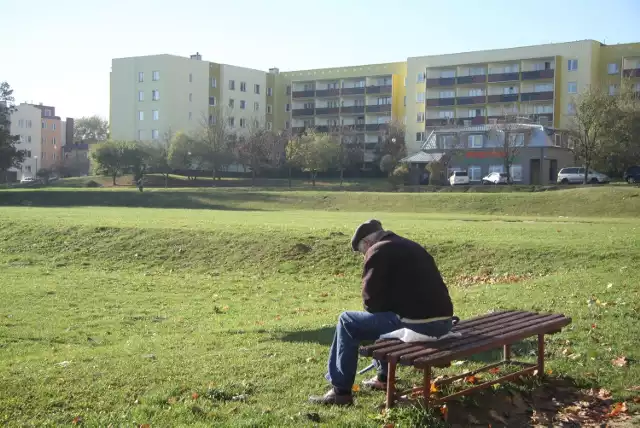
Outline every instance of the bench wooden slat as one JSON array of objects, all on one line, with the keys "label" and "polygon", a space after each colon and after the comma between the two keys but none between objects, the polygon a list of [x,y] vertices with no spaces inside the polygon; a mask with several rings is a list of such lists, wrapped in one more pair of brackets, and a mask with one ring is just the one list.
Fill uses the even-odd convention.
[{"label": "bench wooden slat", "polygon": [[523,322],[535,322],[540,318],[537,314],[521,312],[507,318],[503,318],[491,323],[480,325],[478,329],[471,329],[464,331],[462,337],[430,343],[425,343],[422,350],[405,355],[399,357],[401,364],[408,365],[418,358],[425,357],[431,354],[451,349],[466,344],[472,343],[478,340],[485,339],[490,335],[495,334],[503,328],[515,325],[522,325]]},{"label": "bench wooden slat", "polygon": [[535,324],[515,325],[501,330],[496,336],[488,337],[486,340],[467,344],[462,343],[461,346],[442,352],[440,352],[414,360],[414,364],[419,367],[423,367],[427,365],[435,365],[444,363],[450,361],[453,357],[458,358],[464,357],[493,349],[499,344],[510,343],[538,334],[545,334],[550,331],[563,327],[571,323],[571,319],[559,314],[553,314],[538,319]]}]

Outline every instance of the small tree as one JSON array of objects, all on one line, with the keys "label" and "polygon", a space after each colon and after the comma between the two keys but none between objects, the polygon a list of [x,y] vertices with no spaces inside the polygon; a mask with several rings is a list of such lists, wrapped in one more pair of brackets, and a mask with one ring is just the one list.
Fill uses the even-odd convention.
[{"label": "small tree", "polygon": [[[407,155],[405,139],[405,126],[399,121],[395,120],[388,124],[388,128],[387,132],[381,135],[376,150],[377,159],[380,166],[382,163],[382,159],[388,154],[393,160],[394,166]],[[387,173],[391,172],[393,169],[392,167]]]},{"label": "small tree", "polygon": [[592,86],[575,99],[575,113],[571,119],[570,136],[573,141],[574,150],[585,166],[584,183],[588,183],[588,174],[593,162],[602,156],[606,141],[610,136],[611,130],[615,129],[614,121],[618,119],[617,114],[617,103],[616,98],[611,96],[598,86]]},{"label": "small tree", "polygon": [[427,169],[429,173],[429,185],[437,186],[442,184],[442,178],[443,174],[446,169],[442,161],[440,160],[436,161],[432,161],[427,164]]},{"label": "small tree", "polygon": [[108,141],[94,146],[91,152],[91,158],[94,163],[94,169],[97,173],[112,176],[113,185],[116,185],[116,177],[126,171],[132,169],[136,180],[144,173],[144,167],[145,153],[140,146],[134,142],[122,141]]},{"label": "small tree", "polygon": [[335,139],[338,145],[335,161],[335,166],[340,174],[340,186],[342,186],[344,181],[344,172],[353,166],[364,163],[364,150],[363,141],[340,125],[331,130],[331,134],[335,136]]},{"label": "small tree", "polygon": [[231,131],[229,122],[230,118],[226,115],[220,109],[216,109],[215,113],[211,115],[211,119],[201,118],[201,129],[195,134],[192,154],[199,159],[200,163],[208,166],[212,171],[213,185],[215,185],[215,178],[220,179],[220,172],[227,166],[233,162],[233,147],[236,141],[236,136]]},{"label": "small tree", "polygon": [[[198,160],[192,153],[195,152],[195,140],[188,135],[182,132],[178,132],[171,137],[167,158],[168,166],[172,169],[192,171],[191,170],[199,167]],[[192,177],[189,172],[187,178],[190,180],[196,177]]]},{"label": "small tree", "polygon": [[7,172],[10,167],[19,168],[24,160],[26,152],[23,150],[17,150],[16,145],[20,139],[19,135],[10,135],[11,113],[16,109],[13,105],[14,100],[13,91],[7,82],[2,82],[0,85],[0,171]]},{"label": "small tree", "polygon": [[273,156],[273,152],[276,146],[276,135],[272,131],[267,129],[259,123],[254,123],[247,136],[238,139],[237,150],[239,162],[251,169],[252,180],[251,185],[255,186],[255,178],[262,168],[272,164]]},{"label": "small tree", "polygon": [[146,159],[150,170],[154,172],[159,173],[164,177],[165,187],[166,189],[168,186],[168,178],[172,170],[169,164],[169,153],[171,141],[174,134],[171,129],[163,134],[163,138],[156,142],[156,141],[148,143],[140,143],[143,149],[146,153]]},{"label": "small tree", "polygon": [[489,133],[489,137],[497,141],[497,145],[494,149],[499,151],[502,158],[505,171],[507,173],[510,183],[512,179],[511,172],[511,168],[516,158],[524,147],[525,141],[530,132],[529,128],[522,126],[518,120],[517,115],[513,114],[505,114],[502,118],[498,119],[497,123],[490,128]]},{"label": "small tree", "polygon": [[315,188],[317,174],[327,170],[335,164],[339,149],[339,145],[334,136],[327,133],[317,133],[309,130],[306,134],[290,140],[287,146],[287,159],[294,165],[310,173],[312,184]]},{"label": "small tree", "polygon": [[74,141],[82,141],[90,143],[105,141],[109,138],[108,127],[108,121],[97,115],[79,118],[74,121],[74,136],[73,134]]}]

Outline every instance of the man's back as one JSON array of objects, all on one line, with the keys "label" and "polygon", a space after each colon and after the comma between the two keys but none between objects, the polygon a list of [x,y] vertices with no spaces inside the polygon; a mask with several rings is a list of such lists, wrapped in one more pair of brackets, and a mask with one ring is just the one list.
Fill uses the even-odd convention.
[{"label": "man's back", "polygon": [[420,319],[449,316],[453,316],[453,306],[446,286],[432,256],[419,244],[388,231],[380,240],[367,251],[363,275],[363,287],[362,291],[365,309],[370,312],[378,312],[391,311],[405,318]]}]

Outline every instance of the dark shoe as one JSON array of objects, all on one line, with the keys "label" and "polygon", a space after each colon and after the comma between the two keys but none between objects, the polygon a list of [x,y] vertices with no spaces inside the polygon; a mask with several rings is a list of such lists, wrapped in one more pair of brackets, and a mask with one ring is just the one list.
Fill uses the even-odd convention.
[{"label": "dark shoe", "polygon": [[363,386],[367,388],[375,390],[386,391],[387,387],[387,383],[385,382],[380,381],[377,376],[368,380],[364,380],[362,383]]},{"label": "dark shoe", "polygon": [[311,396],[309,399],[310,402],[314,404],[333,405],[349,405],[353,404],[353,397],[351,393],[343,395],[338,395],[333,388],[324,395],[322,396]]}]

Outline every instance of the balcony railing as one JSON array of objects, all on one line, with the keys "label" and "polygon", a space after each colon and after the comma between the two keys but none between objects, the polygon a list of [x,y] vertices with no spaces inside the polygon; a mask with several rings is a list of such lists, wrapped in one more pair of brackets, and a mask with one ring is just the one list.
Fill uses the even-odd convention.
[{"label": "balcony railing", "polygon": [[340,94],[340,89],[336,88],[332,89],[315,90],[315,96],[318,97],[332,97],[339,96]]},{"label": "balcony railing", "polygon": [[538,101],[553,100],[554,94],[552,90],[547,92],[525,92],[521,93],[521,101],[525,102],[526,101]]},{"label": "balcony railing", "polygon": [[450,123],[450,119],[442,118],[439,118],[435,119],[425,119],[425,125],[428,126],[444,126]]},{"label": "balcony railing", "polygon": [[366,91],[367,94],[382,94],[391,93],[392,91],[392,86],[390,85],[384,85],[382,86],[367,86]]},{"label": "balcony railing", "polygon": [[365,93],[365,88],[363,87],[352,87],[350,88],[342,88],[341,92],[343,96],[344,95],[361,95]]},{"label": "balcony railing", "polygon": [[315,96],[315,90],[305,90],[301,91],[293,91],[292,93],[292,97],[295,98],[311,98]]},{"label": "balcony railing", "polygon": [[340,109],[338,108],[340,107],[328,107],[324,108],[316,108],[315,110],[315,114],[318,115],[327,115],[331,114],[335,115],[339,114]]},{"label": "balcony railing", "polygon": [[474,117],[470,117],[458,118],[457,117],[456,122],[458,125],[464,126],[465,122],[470,121],[471,126],[472,125],[479,125],[486,124],[486,117],[484,116],[478,116]]},{"label": "balcony railing", "polygon": [[292,111],[292,115],[293,117],[306,116],[313,116],[314,114],[314,109],[312,108],[310,108],[305,109],[293,109]]},{"label": "balcony railing", "polygon": [[482,83],[486,83],[487,81],[487,76],[485,75],[475,75],[471,76],[460,76],[456,78],[457,84],[463,84]]},{"label": "balcony railing", "polygon": [[388,129],[388,124],[366,124],[365,129],[367,131],[379,131]]},{"label": "balcony railing", "polygon": [[545,69],[547,70],[528,71],[524,71],[521,75],[522,80],[527,80],[546,79],[554,77],[554,69]]},{"label": "balcony railing", "polygon": [[381,105],[367,105],[366,108],[366,112],[368,113],[389,112],[391,111],[391,105],[389,104],[383,104]]},{"label": "balcony railing", "polygon": [[426,99],[426,105],[429,106],[450,106],[455,104],[455,98],[434,98],[430,99]]},{"label": "balcony railing", "polygon": [[429,86],[451,86],[455,85],[455,80],[457,80],[453,77],[451,78],[430,78],[426,79],[426,85]]},{"label": "balcony railing", "polygon": [[345,106],[341,107],[340,112],[342,114],[361,114],[365,112],[365,107],[363,106]]},{"label": "balcony railing", "polygon": [[464,105],[481,104],[485,104],[486,102],[486,97],[487,96],[484,95],[480,96],[460,97],[456,98],[457,102],[457,105]]},{"label": "balcony railing", "polygon": [[518,94],[500,94],[498,95],[489,95],[488,98],[488,102],[491,103],[514,102],[518,102]]},{"label": "balcony railing", "polygon": [[489,74],[488,79],[489,82],[498,82],[515,81],[520,80],[520,73],[516,72],[512,73],[503,73]]},{"label": "balcony railing", "polygon": [[623,70],[623,75],[626,77],[640,77],[640,68],[635,68],[633,69],[627,69]]}]

